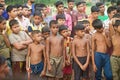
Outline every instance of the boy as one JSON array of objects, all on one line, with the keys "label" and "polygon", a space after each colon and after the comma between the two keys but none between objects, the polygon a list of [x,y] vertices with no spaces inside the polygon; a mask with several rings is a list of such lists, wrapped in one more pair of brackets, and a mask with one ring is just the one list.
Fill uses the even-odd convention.
[{"label": "boy", "polygon": [[64,46],[64,42],[63,37],[57,35],[58,31],[57,21],[53,20],[50,22],[50,27],[51,33],[50,37],[47,38],[46,42],[46,46],[47,60],[47,66],[48,64],[47,69],[46,75],[48,78],[48,80],[61,80],[59,79],[63,78],[63,74],[62,69],[64,68],[65,62],[65,57]]},{"label": "boy", "polygon": [[58,24],[58,26],[63,25],[65,25],[65,15],[63,14],[59,14],[56,16],[56,20]]},{"label": "boy", "polygon": [[84,26],[80,24],[79,24],[75,26],[75,30],[76,36],[73,41],[72,44],[72,50],[74,61],[74,79],[76,80],[80,80],[82,76],[82,80],[87,80],[88,78],[88,67],[90,55],[89,47],[89,43],[87,39],[85,38],[84,37]]},{"label": "boy", "polygon": [[50,31],[49,27],[46,26],[42,28],[42,34],[45,40],[50,36]]},{"label": "boy", "polygon": [[28,53],[26,59],[26,68],[29,73],[29,69],[30,70],[32,71],[32,75],[40,77],[38,76],[44,76],[45,75],[46,65],[46,61],[45,46],[44,45],[40,43],[42,39],[42,35],[39,30],[34,30],[34,32],[33,30],[31,34],[33,41],[33,43],[29,44],[28,49]]},{"label": "boy", "polygon": [[71,80],[72,72],[71,58],[71,44],[72,38],[69,36],[68,38],[68,30],[67,26],[63,25],[62,24],[59,28],[59,33],[64,37],[64,41],[65,53],[66,54],[65,57],[65,66],[63,70],[63,76],[64,80]]},{"label": "boy", "polygon": [[9,36],[9,38],[12,48],[11,50],[13,51],[11,51],[12,55],[11,53],[12,65],[14,75],[17,75],[17,77],[20,73],[25,72],[25,62],[26,64],[25,60],[27,60],[25,58],[27,54],[27,47],[32,41],[28,35],[23,31],[20,31],[20,29],[19,24],[17,20],[14,19],[9,22],[10,28],[12,32]]},{"label": "boy", "polygon": [[102,76],[101,78],[102,68],[104,69],[104,73],[106,78],[106,80],[112,80],[112,73],[110,63],[109,53],[108,55],[107,52],[108,47],[112,46],[111,45],[110,41],[109,36],[106,35],[104,31],[103,33],[103,25],[101,20],[97,19],[95,20],[94,20],[92,24],[96,31],[93,35],[92,38],[92,59],[93,69],[95,73],[95,76],[96,80],[101,80]]},{"label": "boy", "polygon": [[113,76],[113,80],[120,80],[120,42],[119,44],[120,38],[120,20],[116,20],[114,24],[113,23],[113,27],[115,31],[115,32],[111,37],[113,38],[111,38],[113,45],[113,49],[114,47],[112,55],[110,59],[111,60],[111,64]]}]

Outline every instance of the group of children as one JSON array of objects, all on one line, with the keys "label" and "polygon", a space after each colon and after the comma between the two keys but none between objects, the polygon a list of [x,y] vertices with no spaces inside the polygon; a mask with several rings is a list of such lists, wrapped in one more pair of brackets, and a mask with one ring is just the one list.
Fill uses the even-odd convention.
[{"label": "group of children", "polygon": [[[19,5],[17,6],[9,5],[6,9],[10,18],[6,21],[1,15],[0,18],[0,79],[2,79],[11,71],[13,79],[17,80],[19,79],[24,80],[23,78],[30,80],[87,80],[102,80],[103,77],[106,80],[120,80],[120,49],[119,51],[120,45],[119,41],[120,39],[120,18],[119,10],[116,6],[111,6],[107,8],[108,17],[104,13],[105,9],[104,8],[104,4],[100,2],[95,5],[91,7],[91,15],[87,16],[85,13],[85,2],[81,1],[76,4],[77,12],[73,10],[74,4],[74,0],[68,0],[68,7],[67,11],[64,11],[64,7],[63,2],[57,1],[55,4],[57,10],[57,14],[52,18],[47,15],[46,4],[36,4],[34,13],[32,17],[27,17],[23,15],[22,10],[26,11],[29,7]],[[3,67],[8,65],[10,68],[7,67],[3,68]],[[27,71],[27,76],[26,74]]]}]

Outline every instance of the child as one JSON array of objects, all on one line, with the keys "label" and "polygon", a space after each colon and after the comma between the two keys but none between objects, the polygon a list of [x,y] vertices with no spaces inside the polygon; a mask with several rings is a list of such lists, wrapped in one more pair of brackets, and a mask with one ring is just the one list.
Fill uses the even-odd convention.
[{"label": "child", "polygon": [[9,39],[12,47],[11,51],[12,49],[11,53],[12,65],[14,75],[18,75],[17,76],[23,72],[25,72],[25,62],[26,64],[25,60],[27,60],[25,58],[27,54],[27,47],[32,41],[29,36],[28,36],[26,32],[22,31],[20,31],[20,27],[18,21],[14,19],[9,22],[10,28],[12,32],[9,36]]},{"label": "child", "polygon": [[49,38],[47,38],[46,42],[46,46],[47,60],[47,66],[48,64],[47,69],[46,75],[48,78],[48,80],[61,80],[59,79],[63,78],[63,72],[62,71],[64,67],[65,63],[65,55],[64,46],[64,42],[63,37],[57,35],[58,31],[57,21],[53,20],[50,22],[50,26],[51,34]]},{"label": "child", "polygon": [[100,19],[95,19],[97,20],[94,20],[92,24],[96,31],[93,35],[92,38],[92,59],[93,69],[95,73],[95,76],[96,80],[101,80],[102,76],[101,78],[102,68],[104,69],[104,73],[106,78],[106,80],[112,80],[112,73],[110,63],[110,58],[108,54],[107,53],[108,46],[109,48],[111,46],[109,38],[110,37],[106,35],[104,31],[103,33],[103,26],[102,21],[98,20]]},{"label": "child", "polygon": [[28,52],[26,60],[26,68],[29,73],[30,68],[32,72],[32,75],[40,77],[38,76],[44,76],[45,75],[46,65],[46,61],[45,46],[44,45],[40,43],[42,39],[42,35],[39,30],[34,30],[34,32],[33,30],[31,34],[33,41],[33,43],[29,44],[28,48]]},{"label": "child", "polygon": [[111,37],[113,38],[111,38],[113,45],[113,49],[114,47],[112,55],[110,59],[111,60],[111,64],[113,76],[113,80],[120,80],[120,65],[119,67],[120,63],[120,42],[119,44],[120,38],[120,20],[116,20],[114,24],[113,23],[113,27],[115,31],[115,32]]},{"label": "child", "polygon": [[87,39],[85,38],[84,37],[84,26],[80,24],[79,24],[75,26],[75,30],[76,36],[73,41],[72,46],[72,50],[74,61],[74,79],[76,80],[80,80],[82,76],[82,80],[87,80],[88,78],[88,67],[90,55],[89,47],[89,43]]},{"label": "child", "polygon": [[63,70],[63,76],[64,80],[71,80],[72,71],[71,58],[71,53],[70,49],[71,51],[70,47],[71,49],[71,44],[72,38],[69,36],[68,38],[68,30],[67,26],[63,25],[62,24],[59,28],[59,33],[64,37],[64,41],[65,53],[66,54],[65,57],[65,66]]},{"label": "child", "polygon": [[65,16],[64,14],[59,14],[57,15],[56,16],[56,20],[58,24],[58,26],[63,25],[65,25],[65,19],[66,21]]}]

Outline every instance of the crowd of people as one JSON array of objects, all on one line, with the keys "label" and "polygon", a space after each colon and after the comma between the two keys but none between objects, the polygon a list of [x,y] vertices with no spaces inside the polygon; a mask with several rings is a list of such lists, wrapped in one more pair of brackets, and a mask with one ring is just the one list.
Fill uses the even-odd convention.
[{"label": "crowd of people", "polygon": [[105,14],[105,4],[101,2],[97,2],[95,5],[91,6],[91,11],[90,15],[86,14],[87,8],[85,1],[80,1],[76,3],[72,0],[67,0],[67,7],[64,7],[64,3],[61,1],[56,1],[54,4],[57,11],[52,15],[49,14],[51,10],[48,6],[43,3],[38,3],[34,4],[35,0],[27,0],[27,3],[22,5],[17,4],[13,5],[9,5],[5,7],[5,0],[0,0],[0,80],[120,80],[120,23],[120,1],[117,2],[116,5],[112,5],[107,7],[107,14]]}]

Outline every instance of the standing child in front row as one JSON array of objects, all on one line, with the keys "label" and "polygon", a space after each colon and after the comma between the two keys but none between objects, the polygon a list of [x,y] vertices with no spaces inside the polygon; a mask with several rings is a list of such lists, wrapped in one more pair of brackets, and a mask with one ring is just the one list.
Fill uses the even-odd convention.
[{"label": "standing child in front row", "polygon": [[94,20],[92,24],[96,31],[93,35],[92,38],[92,59],[93,69],[95,73],[95,76],[96,80],[101,80],[102,76],[101,78],[102,68],[104,69],[104,73],[106,78],[106,80],[112,80],[112,74],[110,62],[110,58],[108,54],[107,53],[108,46],[109,48],[111,45],[110,41],[109,36],[106,35],[104,31],[103,33],[103,26],[102,21],[98,20],[100,19],[95,19],[97,20]]},{"label": "standing child in front row", "polygon": [[58,29],[57,22],[54,20],[53,19],[50,23],[50,27],[51,33],[50,37],[47,38],[46,43],[46,47],[47,61],[47,66],[48,64],[47,69],[46,75],[48,78],[48,80],[61,80],[59,79],[63,78],[63,72],[62,71],[65,64],[65,59],[64,44],[64,40],[62,36],[58,36],[57,33],[58,33]]},{"label": "standing child in front row", "polygon": [[65,53],[66,54],[65,57],[65,66],[63,70],[63,76],[64,80],[71,80],[72,73],[72,69],[71,56],[71,43],[73,39],[70,37],[68,37],[68,31],[69,33],[67,26],[63,25],[62,24],[59,28],[59,33],[64,37],[64,41]]},{"label": "standing child in front row", "polygon": [[40,43],[42,39],[42,35],[39,30],[34,30],[31,34],[33,41],[33,43],[29,44],[28,48],[28,52],[26,60],[26,68],[29,73],[31,69],[31,71],[34,79],[35,76],[39,78],[39,76],[45,76],[46,65],[46,61],[45,46],[44,45]]},{"label": "standing child in front row", "polygon": [[90,55],[89,46],[89,42],[88,41],[84,36],[84,26],[80,24],[78,24],[75,26],[75,30],[76,36],[74,40],[73,39],[72,47],[72,51],[74,59],[74,78],[75,76],[74,80],[80,80],[82,76],[82,80],[87,80],[88,78],[88,67]]}]

